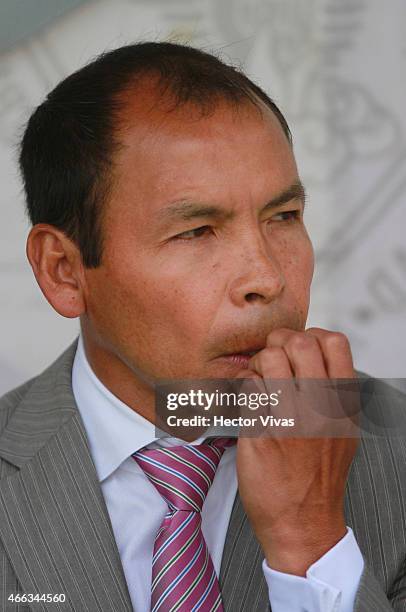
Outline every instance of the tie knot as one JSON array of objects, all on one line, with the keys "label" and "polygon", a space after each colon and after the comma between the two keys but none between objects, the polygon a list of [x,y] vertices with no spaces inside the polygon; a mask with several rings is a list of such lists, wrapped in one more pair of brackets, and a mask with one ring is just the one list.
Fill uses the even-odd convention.
[{"label": "tie knot", "polygon": [[172,510],[182,510],[200,512],[209,489],[213,481],[215,473],[225,448],[234,444],[236,439],[228,438],[216,438],[195,446],[190,444],[158,449],[143,449],[136,452],[132,456],[168,504]]}]

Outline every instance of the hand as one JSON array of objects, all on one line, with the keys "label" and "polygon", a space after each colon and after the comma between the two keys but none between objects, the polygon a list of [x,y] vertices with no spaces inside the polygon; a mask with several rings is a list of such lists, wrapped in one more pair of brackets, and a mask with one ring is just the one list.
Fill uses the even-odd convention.
[{"label": "hand", "polygon": [[[359,440],[353,436],[336,438],[330,437],[305,438],[301,437],[240,437],[237,446],[237,474],[241,499],[256,536],[262,547],[268,564],[271,568],[282,572],[305,576],[308,567],[335,545],[346,533],[343,504],[348,474]],[[266,347],[255,355],[249,362],[249,371],[241,371],[241,377],[258,379],[324,379],[355,378],[350,346],[348,340],[343,334],[316,328],[300,331],[282,328],[273,331],[268,335]]]}]

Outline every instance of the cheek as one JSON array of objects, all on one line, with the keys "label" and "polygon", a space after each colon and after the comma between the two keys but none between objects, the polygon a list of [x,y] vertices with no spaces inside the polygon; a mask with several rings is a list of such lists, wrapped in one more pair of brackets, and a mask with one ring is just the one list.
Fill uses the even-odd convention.
[{"label": "cheek", "polygon": [[162,278],[151,286],[149,295],[154,296],[153,305],[147,315],[150,321],[160,321],[162,326],[172,335],[179,339],[183,343],[187,342],[191,346],[203,342],[211,325],[212,320],[218,310],[220,291],[215,285],[218,280],[203,272],[196,271],[187,275],[172,276],[170,280]]},{"label": "cheek", "polygon": [[179,262],[175,265],[169,261],[154,263],[151,259],[144,261],[138,256],[136,267],[130,265],[118,267],[118,262],[112,262],[110,268],[111,272],[108,287],[110,312],[115,321],[116,329],[128,337],[149,338],[152,343],[157,338],[170,344],[198,342],[200,338],[204,338],[211,312],[215,309],[215,301],[218,292],[213,287],[213,276],[186,269]]},{"label": "cheek", "polygon": [[309,301],[311,283],[314,271],[314,253],[311,241],[306,234],[293,241],[286,242],[284,252],[284,263],[283,267],[286,281],[286,286],[299,302],[304,305]]}]

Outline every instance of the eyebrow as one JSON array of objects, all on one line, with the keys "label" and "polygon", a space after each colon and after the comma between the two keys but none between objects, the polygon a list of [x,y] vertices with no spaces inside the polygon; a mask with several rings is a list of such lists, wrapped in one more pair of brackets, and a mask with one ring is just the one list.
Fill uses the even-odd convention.
[{"label": "eyebrow", "polygon": [[[192,219],[205,217],[222,220],[229,220],[235,217],[234,211],[227,211],[220,207],[212,205],[206,205],[195,202],[188,202],[187,201],[173,204],[160,213],[164,222],[169,222],[179,220],[185,221]],[[284,204],[296,199],[300,200],[305,207],[306,194],[305,189],[301,181],[297,180],[286,189],[273,198],[261,209],[261,213],[268,210],[276,208]]]}]

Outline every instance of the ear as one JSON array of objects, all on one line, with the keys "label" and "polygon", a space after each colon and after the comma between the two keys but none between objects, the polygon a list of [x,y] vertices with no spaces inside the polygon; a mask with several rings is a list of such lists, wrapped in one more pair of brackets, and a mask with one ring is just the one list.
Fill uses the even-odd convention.
[{"label": "ear", "polygon": [[80,316],[85,310],[83,265],[78,247],[61,231],[51,225],[45,224],[37,224],[31,230],[27,240],[26,253],[39,286],[47,300],[56,311],[64,317],[73,318]]}]

